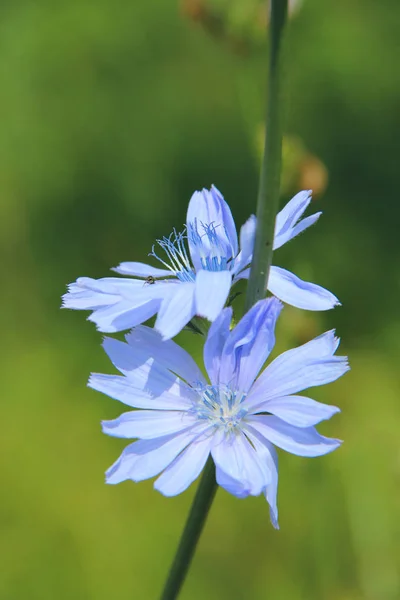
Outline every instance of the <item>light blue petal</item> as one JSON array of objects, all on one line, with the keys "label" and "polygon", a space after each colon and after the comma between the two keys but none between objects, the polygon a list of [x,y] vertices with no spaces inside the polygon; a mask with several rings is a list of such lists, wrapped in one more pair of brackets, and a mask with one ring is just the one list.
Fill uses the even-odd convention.
[{"label": "light blue petal", "polygon": [[140,346],[132,345],[122,342],[113,338],[105,338],[103,342],[103,347],[116,368],[126,376],[130,384],[136,389],[142,390],[152,396],[159,396],[167,392],[179,396],[189,398],[195,401],[197,397],[193,389],[178,377],[176,373],[171,372],[163,363],[157,360],[151,355],[142,352]]},{"label": "light blue petal", "polygon": [[86,277],[79,277],[77,281],[68,285],[68,292],[63,297],[63,307],[78,310],[93,310],[115,304],[121,300],[121,286],[117,285],[122,281],[124,288],[132,288],[132,293],[135,293],[140,287],[140,282],[133,280],[121,280],[117,278],[106,278],[98,280]]},{"label": "light blue petal", "polygon": [[162,341],[162,335],[153,328],[143,326],[138,326],[125,336],[126,340],[143,362],[147,361],[151,358],[173,373],[176,374],[191,385],[196,386],[200,383],[206,384],[206,381],[200,369],[190,354],[177,344],[171,340]]},{"label": "light blue petal", "polygon": [[110,484],[116,484],[128,479],[135,481],[139,481],[150,478],[157,475],[170,464],[183,449],[198,435],[199,431],[194,428],[192,428],[180,433],[153,439],[139,440],[128,446],[123,452],[118,460],[108,470],[106,474],[106,482]]},{"label": "light blue petal", "polygon": [[245,427],[244,430],[256,451],[262,464],[265,464],[270,474],[270,481],[267,485],[264,491],[265,497],[269,504],[271,523],[275,529],[279,529],[278,518],[277,498],[278,478],[278,457],[275,449],[273,445],[255,430],[251,427]]},{"label": "light blue petal", "polygon": [[105,294],[101,292],[97,292],[87,288],[83,287],[77,283],[68,284],[68,292],[62,296],[62,307],[65,308],[77,310],[93,310],[119,302],[120,298],[120,294]]},{"label": "light blue petal", "polygon": [[265,370],[256,381],[247,397],[246,404],[248,408],[254,407],[268,400],[294,394],[308,388],[329,383],[337,379],[350,369],[346,357],[334,355],[340,340],[334,336],[334,329],[299,347],[285,352],[276,358]]},{"label": "light blue petal", "polygon": [[164,299],[159,310],[157,320],[155,324],[156,330],[160,332],[164,340],[170,339],[179,333],[188,322],[192,319],[195,314],[195,300],[194,302],[195,287],[195,283],[180,283],[176,288],[175,293],[168,298]]},{"label": "light blue petal", "polygon": [[272,460],[269,465],[272,475],[271,483],[267,485],[265,492],[265,496],[270,508],[270,519],[272,524],[275,529],[279,529],[278,516],[277,498],[278,478],[278,458],[277,454],[271,443],[270,447],[270,451]]},{"label": "light blue petal", "polygon": [[169,283],[159,282],[153,285],[147,285],[143,281],[131,279],[105,278],[98,280],[87,278],[79,278],[76,283],[69,286],[69,293],[63,297],[64,307],[81,310],[94,310],[88,319],[96,324],[98,329],[105,332],[115,332],[135,326],[147,320],[156,313],[161,304],[161,299],[173,292],[176,286],[173,282]]},{"label": "light blue petal", "polygon": [[249,265],[252,259],[255,237],[257,221],[255,215],[251,215],[244,225],[241,227],[240,234],[240,252],[234,261],[234,265],[232,272],[236,274]]},{"label": "light blue petal", "polygon": [[123,279],[115,277],[110,277],[98,279],[95,279],[87,277],[81,277],[76,280],[76,285],[84,289],[99,293],[123,295],[127,297],[134,297],[143,287],[143,281],[132,279]]},{"label": "light blue petal", "polygon": [[285,422],[274,416],[256,415],[246,417],[246,422],[251,426],[270,442],[288,452],[299,456],[310,457],[314,457],[324,455],[331,452],[339,447],[342,442],[336,439],[324,437],[317,432],[314,427],[304,428],[295,427]]},{"label": "light blue petal", "polygon": [[306,191],[302,191],[295,195],[278,214],[276,218],[274,241],[274,250],[280,247],[293,237],[293,229],[297,222],[305,211],[311,201],[311,190]]},{"label": "light blue petal", "polygon": [[215,321],[211,324],[203,350],[204,362],[209,378],[212,384],[218,384],[222,352],[225,344],[230,332],[230,326],[233,312],[231,307],[230,307],[222,310],[222,311]]},{"label": "light blue petal", "polygon": [[[141,356],[138,352],[139,348],[135,348],[129,344],[114,338],[105,337],[103,340],[103,347],[113,364],[119,371],[125,375],[138,369],[144,364]],[[165,375],[168,379],[168,382],[172,385],[175,381],[177,377],[165,369]],[[146,375],[148,374],[149,366],[148,364]]]},{"label": "light blue petal", "polygon": [[339,300],[332,293],[318,285],[308,282],[303,281],[292,273],[284,269],[275,266],[271,266],[268,281],[268,290],[284,302],[298,308],[315,311],[323,311],[331,309],[340,304]]},{"label": "light blue petal", "polygon": [[275,298],[270,298],[258,302],[248,311],[231,332],[224,347],[220,371],[220,383],[230,386],[238,391],[245,392],[249,390],[265,361],[268,357],[275,344],[275,325],[283,305]]},{"label": "light blue petal", "polygon": [[[240,497],[247,495],[259,495],[270,481],[270,474],[265,465],[261,463],[255,450],[246,437],[241,431],[239,431],[216,436],[212,450],[212,456],[217,468],[217,483],[232,493],[234,493],[234,487],[230,484],[234,481],[239,482],[240,487],[236,490],[240,492]],[[230,489],[224,486],[228,483]]]},{"label": "light blue petal", "polygon": [[112,269],[114,271],[123,275],[136,276],[145,278],[149,277],[160,278],[165,277],[169,277],[173,275],[172,271],[168,269],[162,269],[153,267],[144,263],[136,262],[122,262],[119,266]]},{"label": "light blue petal", "polygon": [[324,420],[330,419],[335,414],[341,410],[337,407],[321,403],[306,397],[292,395],[269,400],[263,402],[251,411],[254,413],[267,412],[279,417],[282,420],[292,425],[299,427],[309,427],[317,424]]},{"label": "light blue petal", "polygon": [[154,484],[154,488],[166,496],[174,496],[179,494],[186,490],[191,484],[198,477],[204,466],[210,453],[212,441],[212,436],[205,437],[202,435],[199,440],[194,440],[164,471]]},{"label": "light blue petal", "polygon": [[177,433],[196,423],[195,417],[191,414],[187,412],[162,410],[137,410],[124,413],[114,420],[102,420],[102,432],[111,436],[125,438],[154,439],[154,438]]},{"label": "light blue petal", "polygon": [[239,498],[245,498],[250,495],[250,491],[246,485],[239,481],[234,479],[224,472],[220,467],[216,466],[216,480],[219,486],[226,490],[229,493]]},{"label": "light blue petal", "polygon": [[242,279],[248,279],[250,275],[250,267],[249,267],[241,271],[234,276],[233,284],[234,283]]},{"label": "light blue petal", "polygon": [[191,399],[186,398],[170,392],[164,392],[159,396],[154,396],[142,389],[134,386],[127,378],[122,376],[93,373],[89,379],[88,386],[95,390],[99,391],[125,404],[134,408],[160,410],[189,410],[193,404]]},{"label": "light blue petal", "polygon": [[[235,257],[238,251],[238,245],[236,227],[229,207],[216,187],[212,186],[210,191],[205,189],[200,192],[195,192],[190,200],[187,213],[187,227],[189,232],[194,223],[201,234],[201,226],[213,224],[220,238],[226,247],[230,249],[230,256]],[[196,270],[201,268],[201,263],[197,248],[191,241],[190,236],[188,240],[191,256]],[[208,244],[205,238],[203,243]]]},{"label": "light blue petal", "polygon": [[88,317],[88,320],[94,322],[98,330],[105,333],[114,333],[128,329],[144,322],[151,318],[157,311],[161,303],[159,300],[151,299],[139,304],[132,306],[132,301],[128,300],[121,300],[114,304],[95,311]]},{"label": "light blue petal", "polygon": [[206,318],[211,321],[215,320],[223,309],[228,297],[232,282],[232,274],[228,271],[211,271],[201,270],[196,273],[195,294],[195,298],[196,314]]},{"label": "light blue petal", "polygon": [[[322,212],[317,212],[304,219],[303,219],[298,223],[295,225],[291,231],[290,237],[288,241],[292,239],[311,226],[319,219],[322,214]],[[274,250],[276,249],[275,247]]]},{"label": "light blue petal", "polygon": [[238,252],[238,242],[236,226],[228,203],[224,200],[223,196],[216,186],[212,185],[211,188],[211,193],[219,204],[222,215],[222,221],[225,232],[231,246],[232,256],[236,256]]},{"label": "light blue petal", "polygon": [[311,201],[312,194],[312,190],[304,190],[297,193],[284,207],[277,215],[276,220],[275,235],[283,235],[295,225],[307,208]]}]

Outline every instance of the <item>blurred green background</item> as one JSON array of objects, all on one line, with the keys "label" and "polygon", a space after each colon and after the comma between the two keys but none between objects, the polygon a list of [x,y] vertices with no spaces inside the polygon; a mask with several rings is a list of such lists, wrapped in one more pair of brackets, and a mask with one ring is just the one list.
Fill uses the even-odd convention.
[{"label": "blurred green background", "polygon": [[[65,285],[80,276],[107,277],[109,268],[124,260],[146,260],[154,239],[182,226],[190,193],[215,182],[231,205],[238,226],[255,210],[267,51],[262,36],[265,9],[254,0],[189,0],[184,2],[103,0],[3,0],[0,9],[0,243],[3,273],[1,300],[3,428],[0,439],[2,486],[0,506],[0,600],[125,600],[158,598],[196,487],[176,498],[166,499],[152,489],[152,482],[104,486],[103,474],[125,444],[101,434],[99,420],[118,416],[123,406],[85,387],[89,371],[111,371],[99,344],[101,337],[83,313],[58,310]],[[346,440],[340,451],[319,459],[304,459],[280,453],[280,532],[273,531],[263,498],[242,501],[219,491],[181,599],[306,600],[392,600],[400,598],[400,500],[399,295],[400,270],[398,178],[400,110],[400,77],[398,66],[400,4],[396,1],[305,0],[290,24],[288,60],[288,93],[282,203],[304,186],[316,189],[314,209],[325,212],[317,226],[275,254],[274,262],[335,291],[344,306],[326,314],[315,315],[286,307],[279,328],[279,349],[300,343],[327,329],[336,326],[353,369],[343,380],[315,392],[315,398],[341,406],[343,413],[319,430]],[[201,340],[184,332],[178,340],[200,357]]]}]

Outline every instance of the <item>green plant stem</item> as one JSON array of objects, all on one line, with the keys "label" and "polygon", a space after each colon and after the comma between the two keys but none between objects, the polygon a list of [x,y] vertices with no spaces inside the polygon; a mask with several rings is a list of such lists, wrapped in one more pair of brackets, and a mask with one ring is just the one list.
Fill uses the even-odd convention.
[{"label": "green plant stem", "polygon": [[282,60],[282,52],[283,36],[287,14],[287,0],[271,0],[271,14],[269,32],[268,98],[266,115],[264,152],[261,169],[257,205],[257,226],[254,250],[245,304],[245,311],[249,310],[254,303],[265,296],[272,258],[276,215],[278,211],[282,150],[283,125]]},{"label": "green plant stem", "polygon": [[[268,83],[268,98],[266,120],[266,133],[257,204],[257,227],[254,252],[246,300],[246,311],[256,302],[264,296],[272,258],[275,221],[278,208],[282,146],[282,112],[281,57],[282,35],[287,17],[287,0],[272,0],[269,37],[270,41]],[[178,596],[189,568],[200,536],[217,489],[213,459],[209,457],[197,490],[162,596],[160,600],[175,600]]]},{"label": "green plant stem", "polygon": [[184,581],[196,548],[201,533],[216,492],[217,488],[214,463],[211,457],[209,457],[203,472],[184,530],[162,595],[160,600],[173,600],[177,598]]}]

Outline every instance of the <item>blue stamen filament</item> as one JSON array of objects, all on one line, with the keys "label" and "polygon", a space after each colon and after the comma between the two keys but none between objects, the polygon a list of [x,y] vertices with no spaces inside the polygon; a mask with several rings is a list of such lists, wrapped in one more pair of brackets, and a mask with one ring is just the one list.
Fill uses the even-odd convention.
[{"label": "blue stamen filament", "polygon": [[195,279],[194,271],[189,258],[185,243],[185,239],[187,239],[185,232],[178,232],[174,229],[170,236],[157,240],[158,245],[163,249],[169,262],[165,261],[156,254],[153,245],[152,252],[149,254],[158,260],[178,278],[181,282],[193,282]]},{"label": "blue stamen filament", "polygon": [[189,234],[191,242],[199,253],[201,265],[204,270],[213,271],[220,271],[229,270],[230,265],[227,265],[232,258],[224,240],[218,235],[216,226],[212,223],[209,224],[201,223],[200,224],[204,232],[202,236],[199,234],[197,219],[190,226]]},{"label": "blue stamen filament", "polygon": [[171,236],[156,240],[158,244],[166,254],[166,260],[164,260],[156,254],[154,245],[150,254],[165,266],[174,275],[182,282],[195,282],[195,270],[191,262],[187,248],[186,241],[189,237],[192,247],[195,248],[200,259],[201,268],[208,271],[221,271],[230,270],[234,262],[232,259],[231,252],[223,238],[218,235],[216,226],[212,223],[208,224],[201,223],[200,225],[204,232],[202,235],[199,233],[197,220],[189,224],[189,231],[187,235],[185,231],[177,233],[175,229],[170,235]]}]

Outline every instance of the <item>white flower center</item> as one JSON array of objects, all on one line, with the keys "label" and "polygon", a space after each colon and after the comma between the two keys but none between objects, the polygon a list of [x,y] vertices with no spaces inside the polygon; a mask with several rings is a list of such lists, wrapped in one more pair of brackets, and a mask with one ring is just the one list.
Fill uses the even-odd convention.
[{"label": "white flower center", "polygon": [[243,408],[242,404],[246,395],[240,392],[236,392],[225,386],[210,386],[201,386],[198,388],[199,396],[198,400],[193,407],[193,411],[196,415],[198,419],[209,421],[210,424],[227,431],[231,431],[239,426],[243,418],[247,414],[247,410]]}]

